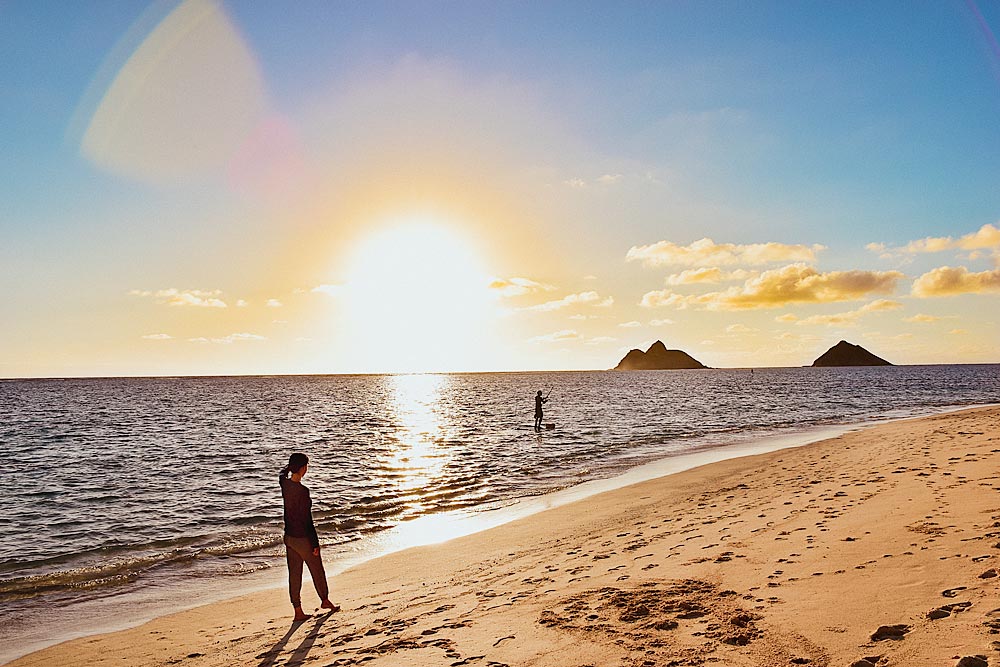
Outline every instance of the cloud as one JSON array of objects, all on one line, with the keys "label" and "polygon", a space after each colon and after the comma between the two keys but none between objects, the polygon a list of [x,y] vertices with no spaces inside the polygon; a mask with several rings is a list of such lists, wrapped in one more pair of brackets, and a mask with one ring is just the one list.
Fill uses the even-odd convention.
[{"label": "cloud", "polygon": [[637,328],[642,326],[640,322],[636,321],[629,321],[618,324],[619,327],[624,328]]},{"label": "cloud", "polygon": [[779,307],[791,303],[829,303],[859,299],[872,294],[892,293],[903,274],[897,271],[868,271],[858,270],[821,273],[807,264],[797,263],[764,272],[746,281],[743,286],[733,286],[724,291],[685,296],[666,290],[649,292],[643,296],[640,305],[647,307],[671,306],[681,308],[696,306],[709,310],[744,310]]},{"label": "cloud", "polygon": [[549,334],[541,335],[530,338],[531,342],[546,343],[554,343],[578,340],[582,339],[584,337],[575,330],[561,330]]},{"label": "cloud", "polygon": [[795,315],[791,313],[787,313],[773,318],[778,322],[796,322],[799,318]]},{"label": "cloud", "polygon": [[674,324],[674,320],[667,318],[660,318],[658,319],[652,319],[649,321],[649,325],[654,327],[659,326]]},{"label": "cloud", "polygon": [[586,187],[586,182],[579,178],[572,178],[572,179],[563,180],[563,184],[568,186],[574,189],[582,189]]},{"label": "cloud", "polygon": [[855,326],[860,319],[867,313],[874,312],[881,312],[898,309],[903,307],[901,303],[885,299],[878,299],[862,306],[862,307],[852,311],[827,315],[816,315],[796,321],[796,325]]},{"label": "cloud", "polygon": [[272,308],[282,307],[283,306],[282,302],[277,299],[268,299],[265,305]]},{"label": "cloud", "polygon": [[189,342],[202,343],[227,344],[231,344],[235,342],[248,341],[262,341],[268,339],[263,336],[251,333],[234,333],[223,337],[218,337],[208,338],[204,337],[188,338]]},{"label": "cloud", "polygon": [[670,290],[658,290],[649,292],[643,295],[639,305],[646,308],[653,308],[673,306],[680,308],[685,308],[686,304],[685,297]]},{"label": "cloud", "polygon": [[602,316],[590,314],[574,314],[569,316],[569,319],[574,320],[579,320],[581,321],[594,319],[598,319]]},{"label": "cloud", "polygon": [[717,283],[732,280],[745,280],[755,275],[747,270],[724,271],[717,267],[703,267],[694,269],[688,269],[675,274],[668,275],[665,280],[667,285],[679,285],[703,283]]},{"label": "cloud", "polygon": [[608,336],[599,336],[588,339],[585,344],[592,345],[596,345],[614,342],[618,340],[617,338]]},{"label": "cloud", "polygon": [[741,323],[736,323],[726,327],[726,332],[731,334],[735,334],[750,333],[758,331],[757,329],[749,327]]},{"label": "cloud", "polygon": [[669,241],[661,241],[651,245],[631,247],[626,256],[626,261],[639,261],[648,266],[675,265],[697,267],[710,267],[720,265],[762,265],[781,262],[811,262],[816,260],[816,253],[824,249],[822,245],[791,245],[773,242],[743,245],[733,244],[717,244],[709,238],[703,238],[686,246],[681,246]]},{"label": "cloud", "polygon": [[904,317],[902,321],[910,323],[931,323],[943,319],[940,317],[919,313],[909,317],[905,318]]},{"label": "cloud", "polygon": [[551,291],[555,289],[554,286],[542,283],[529,279],[521,277],[514,277],[510,278],[498,278],[493,280],[488,286],[489,289],[499,292],[502,297],[509,297],[518,296],[541,291]]},{"label": "cloud", "polygon": [[953,329],[948,332],[948,333],[954,335],[964,335],[968,333],[968,331],[964,329]]},{"label": "cloud", "polygon": [[892,310],[896,310],[902,308],[903,304],[899,302],[886,299],[878,299],[876,300],[864,305],[860,310],[864,312],[878,312]]},{"label": "cloud", "polygon": [[909,253],[923,253],[938,252],[951,249],[971,250],[986,249],[1000,249],[1000,228],[990,224],[985,224],[978,231],[954,239],[950,237],[930,237],[908,243],[902,250]]},{"label": "cloud", "polygon": [[174,337],[164,333],[155,333],[151,334],[142,335],[141,338],[147,340],[169,340]]},{"label": "cloud", "polygon": [[798,334],[785,331],[787,332],[782,332],[776,336],[776,340],[783,340],[807,343],[817,342],[823,339],[822,338],[811,334]]},{"label": "cloud", "polygon": [[343,293],[344,285],[340,284],[321,284],[309,290],[312,293],[316,293],[325,294],[331,296],[335,296]]},{"label": "cloud", "polygon": [[143,297],[153,297],[157,303],[173,306],[185,306],[226,308],[227,304],[218,297],[223,293],[219,290],[181,290],[174,288],[168,288],[155,291],[145,290],[129,290],[128,295]]},{"label": "cloud", "polygon": [[981,228],[974,232],[955,238],[950,236],[938,237],[927,237],[909,242],[904,246],[890,249],[885,243],[870,243],[865,247],[870,251],[878,253],[882,258],[890,258],[903,255],[934,253],[952,250],[962,250],[974,253],[980,250],[992,250],[995,254],[1000,252],[1000,228],[992,224],[984,224]]},{"label": "cloud", "polygon": [[614,304],[613,297],[602,298],[596,291],[588,291],[568,295],[560,299],[528,307],[527,310],[544,311],[552,311],[576,305],[591,305],[597,307],[608,307]]},{"label": "cloud", "polygon": [[932,270],[922,275],[915,280],[912,287],[912,295],[922,298],[993,292],[1000,292],[1000,269],[984,271],[976,273],[969,272],[967,268],[944,266]]},{"label": "cloud", "polygon": [[597,182],[603,185],[610,185],[615,183],[619,181],[623,178],[622,174],[614,173],[616,174],[605,174],[597,178]]},{"label": "cloud", "polygon": [[247,307],[249,304],[246,300],[242,299],[238,299],[236,302],[236,307]]}]

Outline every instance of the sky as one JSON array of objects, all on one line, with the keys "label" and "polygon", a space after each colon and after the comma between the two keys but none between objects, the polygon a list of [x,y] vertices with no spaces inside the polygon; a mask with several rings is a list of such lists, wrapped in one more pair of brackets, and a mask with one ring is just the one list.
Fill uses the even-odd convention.
[{"label": "sky", "polygon": [[660,340],[714,367],[802,366],[842,339],[904,364],[1000,362],[1000,5],[990,2],[502,2],[122,2],[111,3],[5,2],[0,12],[0,377],[545,370],[612,368],[627,351]]}]

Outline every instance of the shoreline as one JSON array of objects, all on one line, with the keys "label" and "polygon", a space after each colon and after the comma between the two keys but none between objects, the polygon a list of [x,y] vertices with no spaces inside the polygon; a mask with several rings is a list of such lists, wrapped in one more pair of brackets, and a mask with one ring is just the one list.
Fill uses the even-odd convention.
[{"label": "shoreline", "polygon": [[[407,549],[435,544],[481,532],[598,494],[722,461],[807,445],[853,431],[915,417],[911,415],[873,418],[845,424],[827,424],[791,429],[790,433],[771,431],[759,435],[733,434],[744,436],[714,444],[702,444],[691,451],[667,456],[626,468],[611,477],[593,479],[535,496],[528,496],[500,506],[427,515],[400,524],[357,543],[347,543],[345,552],[326,547],[325,567],[329,578],[346,570]],[[153,602],[140,590],[77,603],[90,615],[100,615],[122,603],[138,604],[140,612],[117,613],[100,623],[69,627],[54,637],[19,637],[30,642],[26,649],[0,655],[0,667],[16,659],[64,642],[131,629],[161,617],[227,601],[244,595],[283,587],[285,583],[284,562],[278,562],[275,566],[214,584],[202,581],[174,587],[166,604]],[[919,410],[919,417],[984,406],[946,406]],[[199,587],[206,583],[212,587],[207,592]],[[78,618],[83,612],[72,614]]]},{"label": "shoreline", "polygon": [[[629,470],[612,478],[588,482],[552,493],[518,502],[515,506],[477,513],[472,519],[495,513],[500,520],[487,523],[471,531],[460,530],[442,537],[440,532],[434,532],[435,539],[422,542],[411,540],[402,546],[344,566],[350,569],[331,578],[332,589],[337,590],[336,580],[354,578],[355,573],[373,568],[373,563],[408,558],[426,550],[444,549],[458,542],[488,540],[484,536],[512,525],[537,522],[541,511],[578,513],[580,504],[595,504],[595,498],[624,493],[642,486],[660,484],[695,471],[711,476],[716,471],[736,467],[782,451],[800,451],[855,435],[860,437],[876,429],[969,413],[998,411],[996,406],[963,407],[931,411],[929,415],[865,422],[837,427],[834,438],[830,432],[816,435],[815,428],[803,433],[778,436],[779,440],[796,440],[791,444],[762,446],[759,440],[727,447],[722,446],[667,458]],[[147,625],[154,625],[176,617],[202,615],[207,608],[237,606],[245,598],[274,600],[281,599],[281,588],[270,585],[251,593],[176,612],[167,611],[142,625],[102,635],[88,635],[27,654],[9,664],[43,664],[34,662],[34,657],[54,651],[58,652],[68,644],[88,643],[136,632]],[[442,539],[454,538],[453,542],[441,544]],[[274,612],[284,611],[280,602]],[[533,503],[537,505],[533,508],[526,508]],[[419,519],[409,524],[418,524]]]}]

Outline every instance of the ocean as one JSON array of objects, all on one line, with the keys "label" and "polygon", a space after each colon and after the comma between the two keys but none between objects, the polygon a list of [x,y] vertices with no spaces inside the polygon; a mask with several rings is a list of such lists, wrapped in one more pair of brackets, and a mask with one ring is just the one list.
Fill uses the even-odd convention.
[{"label": "ocean", "polygon": [[[68,637],[123,627],[171,610],[284,582],[279,471],[292,451],[306,452],[312,461],[306,478],[329,572],[400,544],[387,537],[419,524],[434,537],[435,517],[486,516],[534,498],[596,480],[613,478],[642,464],[699,451],[730,449],[763,438],[925,414],[955,407],[1000,402],[1000,364],[854,368],[798,368],[677,371],[5,380],[0,390],[0,662]],[[537,389],[550,392],[544,421],[556,427],[537,434],[532,428],[533,397]]]}]

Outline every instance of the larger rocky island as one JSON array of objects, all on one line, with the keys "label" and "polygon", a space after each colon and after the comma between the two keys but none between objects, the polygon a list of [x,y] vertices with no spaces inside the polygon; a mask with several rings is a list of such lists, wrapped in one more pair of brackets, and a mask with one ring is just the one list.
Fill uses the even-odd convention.
[{"label": "larger rocky island", "polygon": [[662,342],[658,340],[654,343],[644,352],[638,349],[631,349],[613,370],[666,370],[689,369],[703,369],[708,367],[681,350],[668,350]]},{"label": "larger rocky island", "polygon": [[860,346],[841,340],[813,362],[812,367],[872,366],[892,366],[893,364],[877,356]]}]

